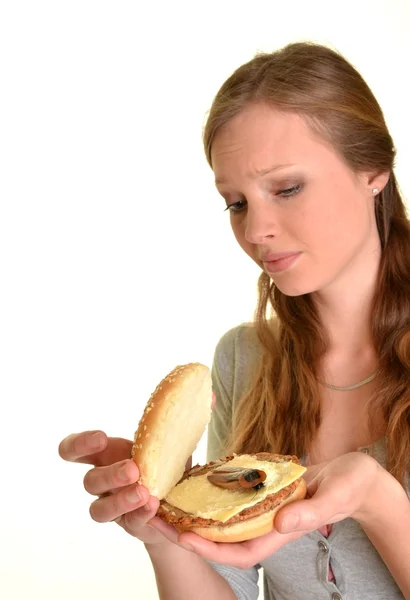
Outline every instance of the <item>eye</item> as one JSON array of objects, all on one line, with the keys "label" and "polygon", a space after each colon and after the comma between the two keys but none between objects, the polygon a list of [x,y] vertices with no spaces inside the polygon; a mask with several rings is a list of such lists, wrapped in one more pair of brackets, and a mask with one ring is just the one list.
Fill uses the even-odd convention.
[{"label": "eye", "polygon": [[280,190],[275,194],[285,197],[289,197],[295,195],[300,191],[302,186],[299,184],[296,185],[285,189]]},{"label": "eye", "polygon": [[246,206],[246,202],[245,200],[241,200],[239,201],[231,204],[227,206],[224,210],[233,213],[238,213],[243,211]]}]

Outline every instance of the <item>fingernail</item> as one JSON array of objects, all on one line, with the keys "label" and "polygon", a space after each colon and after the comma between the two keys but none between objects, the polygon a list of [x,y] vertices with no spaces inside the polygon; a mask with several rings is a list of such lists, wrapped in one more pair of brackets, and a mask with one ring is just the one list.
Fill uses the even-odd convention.
[{"label": "fingernail", "polygon": [[148,503],[144,505],[143,508],[146,512],[151,512],[151,509]]},{"label": "fingernail", "polygon": [[96,432],[89,437],[88,443],[91,448],[97,448],[101,446],[103,442],[104,438],[103,434],[100,432]]},{"label": "fingernail", "polygon": [[128,491],[126,495],[127,500],[131,503],[135,503],[140,501],[141,500],[141,496],[139,492],[136,487],[134,487],[129,490]]},{"label": "fingernail", "polygon": [[121,466],[121,467],[118,471],[118,477],[123,481],[127,481],[129,478],[127,471],[127,465],[125,464]]},{"label": "fingernail", "polygon": [[295,514],[291,513],[287,513],[281,520],[280,533],[288,533],[294,531],[297,527],[299,523],[299,516]]}]

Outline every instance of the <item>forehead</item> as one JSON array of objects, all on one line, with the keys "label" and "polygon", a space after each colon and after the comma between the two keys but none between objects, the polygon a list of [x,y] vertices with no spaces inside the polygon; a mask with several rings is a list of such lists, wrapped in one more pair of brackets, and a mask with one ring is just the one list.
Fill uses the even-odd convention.
[{"label": "forehead", "polygon": [[316,134],[311,129],[304,118],[298,114],[289,112],[281,112],[263,104],[255,104],[247,107],[219,129],[216,134],[212,145],[211,158],[216,180],[223,180],[227,172],[234,168],[246,169],[250,173],[265,169],[275,165],[305,162],[307,158],[314,160],[323,160],[323,155],[332,151],[330,146]]}]

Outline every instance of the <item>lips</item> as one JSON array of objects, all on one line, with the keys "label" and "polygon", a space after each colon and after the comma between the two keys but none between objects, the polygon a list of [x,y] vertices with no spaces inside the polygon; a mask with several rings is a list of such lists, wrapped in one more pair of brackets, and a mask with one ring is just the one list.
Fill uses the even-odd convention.
[{"label": "lips", "polygon": [[261,257],[261,261],[265,263],[266,262],[274,262],[278,260],[279,260],[300,254],[299,252],[280,252],[276,253],[272,253],[264,255]]},{"label": "lips", "polygon": [[262,258],[263,265],[265,270],[269,273],[277,273],[285,270],[292,266],[296,262],[299,257],[301,253],[299,252],[284,252],[280,253],[274,253],[266,255]]}]

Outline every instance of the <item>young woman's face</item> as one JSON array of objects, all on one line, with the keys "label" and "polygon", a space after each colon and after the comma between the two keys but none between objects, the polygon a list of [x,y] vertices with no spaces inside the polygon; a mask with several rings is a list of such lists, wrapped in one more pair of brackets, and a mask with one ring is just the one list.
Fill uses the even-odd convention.
[{"label": "young woman's face", "polygon": [[374,213],[374,197],[371,189],[377,184],[364,175],[356,176],[328,144],[313,133],[301,116],[291,113],[280,113],[265,105],[255,104],[247,108],[218,130],[212,145],[212,162],[217,188],[229,207],[231,223],[236,239],[246,253],[267,272],[276,285],[284,294],[294,296],[324,289],[359,263],[364,264],[380,255],[380,243]]}]

